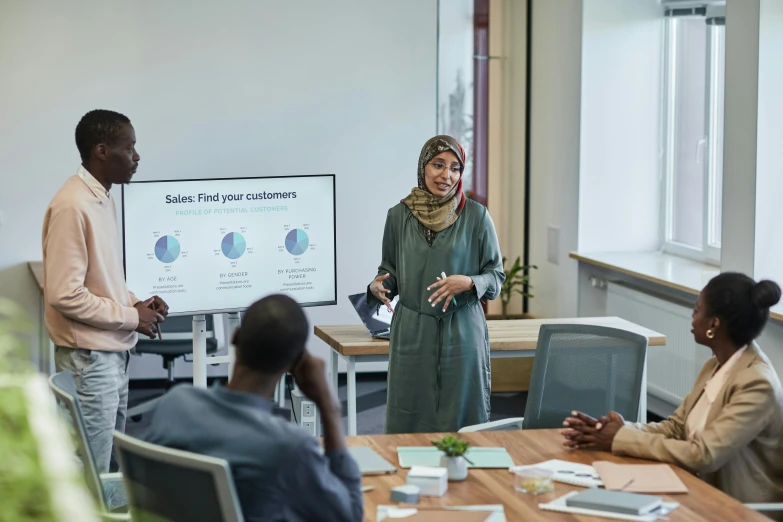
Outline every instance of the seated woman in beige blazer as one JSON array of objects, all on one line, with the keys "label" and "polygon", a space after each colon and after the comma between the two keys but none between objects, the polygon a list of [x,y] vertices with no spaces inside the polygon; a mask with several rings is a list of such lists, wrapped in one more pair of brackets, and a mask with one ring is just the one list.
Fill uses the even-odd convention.
[{"label": "seated woman in beige blazer", "polygon": [[769,308],[780,302],[781,288],[772,281],[754,282],[749,276],[736,273],[724,273],[713,278],[701,292],[692,317],[693,334],[696,342],[710,348],[714,355],[704,366],[691,393],[669,418],[659,423],[638,424],[626,423],[618,413],[611,412],[597,420],[578,412],[564,421],[565,446],[578,449],[595,449],[674,464],[695,473],[707,482],[744,503],[783,502],[783,392],[780,381],[769,360],[754,341],[761,332],[769,317]]}]

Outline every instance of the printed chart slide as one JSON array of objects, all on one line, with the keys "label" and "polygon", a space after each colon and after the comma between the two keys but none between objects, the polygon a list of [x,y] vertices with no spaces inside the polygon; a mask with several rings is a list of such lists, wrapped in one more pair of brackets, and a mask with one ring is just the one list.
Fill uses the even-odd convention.
[{"label": "printed chart slide", "polygon": [[184,315],[244,310],[257,299],[273,293],[286,293],[304,306],[336,304],[334,175],[201,180],[135,182],[122,187],[124,256],[127,285],[140,299],[157,294],[169,303],[171,314]]}]

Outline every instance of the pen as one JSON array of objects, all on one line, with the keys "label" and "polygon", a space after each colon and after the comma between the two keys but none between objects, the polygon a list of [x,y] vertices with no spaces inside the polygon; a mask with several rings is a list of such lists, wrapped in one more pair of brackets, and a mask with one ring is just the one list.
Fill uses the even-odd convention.
[{"label": "pen", "polygon": [[[162,341],[162,337],[159,323],[157,321],[156,324],[156,328],[158,339]],[[154,299],[151,306],[153,310],[153,311],[157,311],[157,307],[155,302]]]},{"label": "pen", "polygon": [[[457,304],[457,302],[455,297],[452,297],[452,303],[455,307]],[[441,277],[445,280],[447,277],[445,273],[446,272],[441,272]]]}]

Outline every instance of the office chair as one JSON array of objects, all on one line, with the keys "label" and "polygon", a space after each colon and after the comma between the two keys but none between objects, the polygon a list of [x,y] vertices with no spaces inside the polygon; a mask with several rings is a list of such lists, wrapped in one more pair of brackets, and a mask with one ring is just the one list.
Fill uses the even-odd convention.
[{"label": "office chair", "polygon": [[[168,318],[160,324],[162,340],[148,338],[143,336],[139,337],[135,350],[135,354],[150,354],[162,356],[163,367],[167,370],[167,390],[175,384],[174,377],[174,366],[176,359],[193,353],[192,316],[173,316]],[[142,415],[153,410],[160,398],[156,398],[133,407],[128,410],[128,418],[134,421],[140,420]],[[214,335],[214,321],[212,315],[206,315],[207,345],[207,354],[214,354],[218,349],[218,342]]]},{"label": "office chair", "polygon": [[564,420],[574,409],[595,417],[600,416],[613,409],[628,419],[638,419],[642,380],[648,341],[644,336],[623,330],[599,326],[577,324],[573,325],[541,325],[524,417],[500,420],[461,428],[460,432],[520,429],[542,429],[561,428]]},{"label": "office chair", "polygon": [[244,522],[229,465],[225,460],[167,448],[144,442],[115,431],[114,444],[124,473],[123,477],[128,496],[133,522],[190,522],[196,520],[207,521]]},{"label": "office chair", "polygon": [[127,503],[122,483],[122,473],[99,473],[87,438],[85,425],[79,401],[77,397],[75,383],[73,376],[70,371],[63,371],[49,377],[49,386],[56,399],[57,403],[64,409],[70,425],[75,435],[77,446],[77,453],[82,463],[86,482],[89,490],[98,503],[101,514],[105,519],[122,520],[131,520],[125,512]]}]

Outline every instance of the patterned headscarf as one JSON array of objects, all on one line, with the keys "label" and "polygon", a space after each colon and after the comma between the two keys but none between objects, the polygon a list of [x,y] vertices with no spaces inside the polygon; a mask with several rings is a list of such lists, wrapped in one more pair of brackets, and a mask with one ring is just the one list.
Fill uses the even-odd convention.
[{"label": "patterned headscarf", "polygon": [[465,206],[466,198],[463,191],[462,173],[458,181],[446,195],[439,198],[433,195],[426,186],[425,175],[425,166],[438,154],[445,151],[452,151],[456,156],[463,170],[465,166],[465,152],[461,145],[452,137],[445,135],[441,135],[432,138],[425,143],[420,154],[418,165],[418,187],[413,189],[409,195],[401,201],[408,207],[419,222],[429,244],[431,245],[437,233],[449,227],[454,223]]}]

